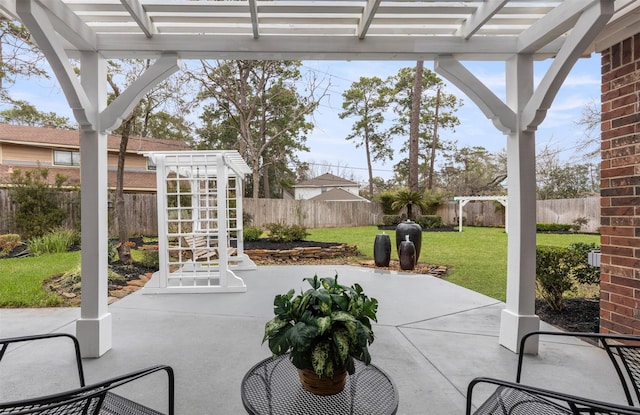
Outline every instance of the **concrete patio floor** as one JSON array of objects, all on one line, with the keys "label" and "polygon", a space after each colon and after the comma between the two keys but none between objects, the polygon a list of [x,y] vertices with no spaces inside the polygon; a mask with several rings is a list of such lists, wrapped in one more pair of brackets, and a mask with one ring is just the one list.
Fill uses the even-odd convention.
[{"label": "concrete patio floor", "polygon": [[[157,363],[172,365],[176,375],[176,414],[245,414],[240,397],[240,383],[246,371],[256,363],[270,355],[267,346],[261,344],[264,325],[272,316],[274,296],[292,289],[307,289],[304,277],[338,275],[342,284],[360,283],[368,295],[379,299],[378,322],[374,327],[375,341],[371,347],[373,363],[387,372],[394,381],[401,397],[397,414],[464,414],[467,383],[476,376],[489,376],[515,381],[517,355],[498,344],[499,318],[504,303],[431,276],[391,272],[351,266],[319,265],[298,266],[260,266],[257,271],[238,272],[248,287],[247,293],[227,294],[183,294],[145,295],[143,289],[110,305],[113,321],[113,348],[99,359],[84,359],[87,382],[96,381]],[[523,382],[602,400],[623,402],[623,396],[616,376],[603,350],[583,342],[564,339],[549,339],[541,342],[539,355],[526,358]],[[0,309],[0,338],[50,332],[75,333],[75,322],[81,311],[76,308]],[[2,367],[8,362],[27,363],[57,387],[66,379],[60,364],[45,370],[37,361],[58,362],[56,346],[43,349],[30,349],[21,356],[8,354]],[[164,408],[165,382],[159,376],[139,391],[133,389],[127,393],[159,409]],[[22,391],[3,374],[0,378],[0,400],[5,400]],[[33,380],[29,389],[34,394],[45,391],[43,383]],[[483,391],[477,397],[477,404],[489,392]],[[553,329],[543,323],[541,329]]]}]

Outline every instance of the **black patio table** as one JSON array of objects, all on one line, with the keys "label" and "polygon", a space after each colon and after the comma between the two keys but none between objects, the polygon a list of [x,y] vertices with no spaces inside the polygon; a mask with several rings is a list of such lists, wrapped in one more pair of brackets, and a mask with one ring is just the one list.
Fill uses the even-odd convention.
[{"label": "black patio table", "polygon": [[241,393],[243,405],[249,414],[260,415],[322,414],[377,415],[391,415],[396,413],[399,400],[397,390],[393,381],[386,373],[373,364],[367,365],[355,359],[355,374],[347,376],[346,384],[344,390],[338,394],[327,396],[318,396],[307,391],[301,386],[296,367],[289,361],[289,354],[274,358],[267,358],[252,367],[245,375],[241,387]]}]

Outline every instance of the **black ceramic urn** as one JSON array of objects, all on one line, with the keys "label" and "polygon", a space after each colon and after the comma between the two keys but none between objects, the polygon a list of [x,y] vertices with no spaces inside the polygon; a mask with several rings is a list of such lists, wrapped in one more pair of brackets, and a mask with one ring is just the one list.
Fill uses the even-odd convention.
[{"label": "black ceramic urn", "polygon": [[411,220],[407,220],[398,224],[396,228],[396,248],[399,256],[400,254],[400,246],[401,242],[406,240],[406,236],[408,236],[410,241],[412,242],[415,248],[415,261],[417,264],[421,250],[422,234],[422,230],[421,226]]},{"label": "black ceramic urn", "polygon": [[376,266],[381,267],[388,267],[390,262],[391,248],[391,243],[389,235],[383,233],[376,235],[374,242],[374,261]]},{"label": "black ceramic urn", "polygon": [[409,235],[406,235],[406,239],[400,243],[399,254],[399,262],[401,270],[413,270],[417,262],[416,257],[417,251],[413,242],[409,239]]}]

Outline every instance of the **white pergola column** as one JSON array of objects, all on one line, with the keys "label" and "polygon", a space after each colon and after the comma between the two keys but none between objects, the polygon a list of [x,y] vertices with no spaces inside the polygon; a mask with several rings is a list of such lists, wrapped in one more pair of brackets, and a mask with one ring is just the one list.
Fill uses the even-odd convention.
[{"label": "white pergola column", "polygon": [[[507,136],[508,203],[511,212],[507,219],[507,228],[513,231],[508,236],[506,308],[502,311],[499,344],[518,352],[520,338],[527,333],[539,329],[539,318],[535,313],[536,229],[536,198],[535,133],[522,129],[520,115],[533,94],[533,58],[529,55],[517,55],[506,63],[507,103],[517,115],[518,128]],[[526,353],[537,353],[538,342],[528,342]]]},{"label": "white pergola column", "polygon": [[[81,198],[82,293],[81,314],[76,326],[76,334],[80,343],[83,357],[98,357],[110,350],[112,343],[112,320],[107,301],[108,291],[108,224],[107,135],[98,125],[93,128],[83,128],[80,132],[81,178],[82,187]],[[99,120],[99,114],[107,105],[106,83],[106,61],[98,53],[86,52],[81,54],[82,86],[89,99],[94,105],[96,113],[91,115],[92,119]]]}]

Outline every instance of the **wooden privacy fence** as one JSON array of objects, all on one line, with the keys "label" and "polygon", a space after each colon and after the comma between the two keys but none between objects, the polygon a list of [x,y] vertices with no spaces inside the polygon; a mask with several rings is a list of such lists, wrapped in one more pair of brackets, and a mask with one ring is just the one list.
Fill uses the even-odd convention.
[{"label": "wooden privacy fence", "polygon": [[[374,225],[382,222],[382,212],[379,203],[359,202],[335,202],[300,200],[258,199],[244,198],[243,202],[244,212],[251,217],[253,226],[263,227],[267,223],[297,224],[310,228],[360,226]],[[600,225],[600,215],[599,196],[586,198],[549,200],[537,201],[537,222],[572,224],[577,218],[586,218],[587,224],[582,227],[582,231],[597,232]],[[125,194],[125,215],[130,235],[157,235],[157,206],[155,194]],[[491,201],[468,202],[463,209],[463,216],[466,224],[477,226],[504,226],[505,217],[504,209],[499,203]],[[11,202],[7,189],[0,189],[0,234],[12,232],[15,207]],[[70,214],[65,226],[80,226],[80,210],[76,192],[65,196],[65,205]],[[440,205],[437,212],[447,224],[457,224],[458,204],[452,201]],[[117,220],[113,216],[113,209],[109,209],[109,233],[113,236],[117,235]]]}]

